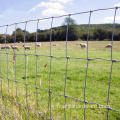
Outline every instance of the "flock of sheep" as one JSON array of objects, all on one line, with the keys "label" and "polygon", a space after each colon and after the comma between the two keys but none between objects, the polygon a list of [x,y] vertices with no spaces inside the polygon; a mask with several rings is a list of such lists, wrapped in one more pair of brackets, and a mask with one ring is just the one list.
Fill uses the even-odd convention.
[{"label": "flock of sheep", "polygon": [[[10,45],[12,46],[8,45],[5,45],[7,46],[3,46],[2,45],[1,50],[4,49],[8,49],[12,48],[14,51],[14,49],[19,50],[19,47],[18,46]],[[26,49],[30,50],[31,48],[31,46],[23,46],[25,45],[21,46],[24,47],[25,51]],[[36,47],[41,47],[41,43],[35,43]],[[30,45],[31,45],[31,44],[30,43]]]},{"label": "flock of sheep", "polygon": [[[85,43],[78,43],[75,45],[80,45],[82,49],[87,47],[87,44]],[[104,47],[107,48],[111,48],[113,46],[110,44],[108,44]]]},{"label": "flock of sheep", "polygon": [[[2,45],[1,50],[6,49],[10,49],[11,47],[14,51],[14,49],[19,50],[19,46],[10,45],[12,46],[8,45],[5,45],[7,46],[3,46]],[[86,48],[87,46],[87,44],[85,43],[76,43],[76,45],[80,45],[82,49]],[[32,45],[30,42],[30,46],[26,46],[22,45],[22,48],[23,46],[26,51],[26,49],[30,50],[31,49],[31,45]],[[40,43],[35,43],[36,48],[37,47],[41,47],[42,44]],[[111,48],[113,46],[110,44],[108,44],[104,47],[107,48]],[[57,46],[57,44],[52,45],[55,46]],[[1,45],[1,44],[0,43],[0,45]]]}]

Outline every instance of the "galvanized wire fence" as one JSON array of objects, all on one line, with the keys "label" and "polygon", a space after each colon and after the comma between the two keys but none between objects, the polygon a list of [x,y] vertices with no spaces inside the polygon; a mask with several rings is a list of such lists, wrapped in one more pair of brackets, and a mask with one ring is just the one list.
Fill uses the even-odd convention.
[{"label": "galvanized wire fence", "polygon": [[[114,17],[112,35],[111,41],[111,45],[113,46],[114,34],[114,30],[116,14],[117,11],[120,7],[116,7],[114,8],[100,9],[84,12],[77,13],[73,14],[65,15],[60,16],[34,20],[30,20],[23,22],[16,23],[8,25],[0,26],[0,28],[6,28],[4,38],[5,36],[5,47],[7,46],[6,39],[8,28],[11,26],[15,26],[14,47],[16,44],[16,30],[18,25],[22,23],[25,24],[24,41],[24,47],[25,45],[26,47],[26,36],[27,24],[32,21],[36,21],[36,41],[35,41],[37,44],[38,36],[37,31],[39,23],[41,20],[45,20],[47,19],[51,20],[50,36],[50,40],[49,44],[50,46],[49,55],[42,55],[37,53],[37,48],[35,43],[35,54],[31,53],[26,53],[25,47],[24,48],[24,53],[22,54],[18,53],[17,55],[15,50],[14,48],[14,52],[9,52],[9,50],[5,48],[5,51],[0,51],[0,68],[1,88],[0,94],[1,98],[0,111],[1,115],[1,119],[23,119],[22,117],[25,115],[25,119],[31,119],[29,114],[32,114],[37,115],[36,119],[48,119],[52,120],[53,119],[52,112],[52,100],[51,95],[53,94],[57,96],[60,96],[64,98],[64,119],[66,120],[66,112],[67,100],[68,98],[76,101],[84,103],[84,115],[83,119],[85,120],[86,118],[86,105],[91,104],[98,105],[96,106],[102,107],[107,110],[107,115],[106,119],[108,120],[109,118],[109,111],[113,111],[120,112],[120,111],[109,107],[110,94],[111,82],[112,71],[114,62],[120,62],[120,60],[114,60],[113,57],[113,47],[111,47],[111,59],[97,58],[89,58],[88,47],[89,49],[89,34],[90,24],[92,13],[99,11],[110,10],[115,10]],[[68,40],[68,36],[69,32],[68,27],[69,29],[69,22],[68,22],[66,30],[66,55],[65,57],[61,57],[53,56],[51,52],[52,34],[53,23],[56,18],[67,17],[70,19],[71,16],[82,14],[86,14],[84,13],[89,13],[88,27],[87,38],[87,49],[86,58],[81,58],[70,56],[68,56],[68,44],[67,46]],[[100,104],[93,101],[94,102],[87,101],[86,98],[87,74],[88,76],[89,61],[96,60],[98,59],[111,62],[111,69],[109,82],[109,86],[106,106]],[[68,68],[68,64],[70,59],[76,59],[87,60],[86,75],[84,85],[84,97],[83,101],[82,99],[75,98],[66,94],[67,76]],[[65,59],[66,61],[66,68],[64,84],[63,83],[64,89],[64,94],[60,94],[56,93],[51,90],[51,78],[52,60],[55,59]],[[38,74],[38,67],[39,57],[43,57],[43,59],[50,58],[49,60],[50,64],[49,73],[49,89],[44,89],[37,85],[38,81],[37,82]],[[35,84],[29,84],[26,82],[27,76],[27,58],[28,56],[32,56],[36,57],[36,61],[32,61],[35,63],[35,74],[36,72],[35,79]],[[47,92],[49,101],[48,102],[48,116],[40,112],[39,111],[39,90]],[[16,65],[18,56],[24,56],[24,63],[25,61],[24,68],[24,81],[20,81],[17,77]],[[29,87],[33,87],[37,90],[33,93],[35,97],[35,104],[36,108],[32,109],[28,103],[29,103],[29,98],[28,100],[29,93],[28,89]],[[10,60],[9,60],[11,56],[13,56],[14,70],[14,79],[10,79],[9,76],[9,64]],[[25,87],[24,92],[25,92],[25,96],[21,95],[19,99],[18,95],[18,91],[19,87],[23,85]],[[1,62],[3,55],[6,55],[6,67],[4,68],[2,67]],[[14,86],[15,98],[12,98],[11,95],[12,91],[10,89],[10,84]],[[17,111],[17,108],[19,113],[14,113],[12,107],[15,106]],[[24,104],[20,103],[20,98],[22,99],[24,96],[25,98]],[[6,69],[6,75],[2,74],[3,69]],[[23,108],[28,113],[24,114],[22,111]],[[4,84],[7,79],[7,85]],[[7,93],[3,93],[6,89]],[[32,118],[34,119],[35,116]]]}]

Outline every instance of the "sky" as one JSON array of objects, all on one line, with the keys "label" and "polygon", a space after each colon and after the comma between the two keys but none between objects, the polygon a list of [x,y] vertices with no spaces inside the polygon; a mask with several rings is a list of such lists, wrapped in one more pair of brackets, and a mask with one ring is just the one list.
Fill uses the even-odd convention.
[{"label": "sky", "polygon": [[[34,20],[39,19],[52,17],[70,14],[79,13],[92,10],[108,8],[112,8],[116,6],[120,7],[120,0],[0,0],[0,26],[14,24],[12,23],[17,23],[30,20]],[[112,10],[103,10],[92,12],[91,17],[91,24],[111,23],[113,23],[114,15],[115,11],[114,9]],[[72,18],[79,24],[88,24],[89,16],[90,13],[87,13],[83,14],[71,15],[71,19]],[[41,29],[47,29],[51,27],[51,22],[52,18],[48,19],[40,20],[39,23],[38,28]],[[35,21],[27,23],[26,29],[30,32],[36,31],[37,23],[38,22]],[[59,18],[53,18],[53,22],[52,26],[54,27],[57,26],[61,26],[65,18],[66,17],[61,17]],[[116,23],[120,23],[120,9],[117,9],[116,18]],[[14,29],[15,29],[15,25],[13,25],[8,28],[7,32],[11,34]],[[6,27],[0,27],[0,33],[4,33],[6,31]],[[17,27],[19,27],[23,29],[25,29],[25,24],[17,24]]]}]

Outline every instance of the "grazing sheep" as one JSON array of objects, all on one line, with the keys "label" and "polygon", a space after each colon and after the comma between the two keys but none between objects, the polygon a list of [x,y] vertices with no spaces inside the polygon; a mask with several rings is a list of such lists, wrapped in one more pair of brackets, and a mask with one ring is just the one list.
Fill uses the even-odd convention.
[{"label": "grazing sheep", "polygon": [[83,48],[87,47],[87,44],[85,43],[80,43],[81,48]]},{"label": "grazing sheep", "polygon": [[105,48],[111,48],[113,46],[111,44],[107,44]]},{"label": "grazing sheep", "polygon": [[10,46],[8,44],[7,46],[3,46],[2,45],[1,50],[4,49],[10,49]]},{"label": "grazing sheep", "polygon": [[53,44],[53,46],[57,46],[57,44]]},{"label": "grazing sheep", "polygon": [[14,50],[15,49],[19,50],[19,48],[20,47],[11,45],[11,48]]},{"label": "grazing sheep", "polygon": [[26,51],[26,49],[30,50],[30,46],[24,46],[23,44],[23,46],[25,49]]},{"label": "grazing sheep", "polygon": [[3,46],[2,45],[1,50],[6,48]]},{"label": "grazing sheep", "polygon": [[38,47],[41,47],[41,43],[36,43],[34,44]]}]

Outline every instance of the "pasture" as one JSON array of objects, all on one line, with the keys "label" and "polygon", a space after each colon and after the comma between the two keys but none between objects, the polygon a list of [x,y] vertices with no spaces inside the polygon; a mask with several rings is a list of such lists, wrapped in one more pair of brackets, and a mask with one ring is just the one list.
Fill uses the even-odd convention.
[{"label": "pasture", "polygon": [[[51,52],[50,49],[50,42],[41,42],[42,46],[37,48],[35,52],[35,43],[25,43],[27,46],[31,46],[31,50],[26,50],[24,55],[24,49],[22,46],[24,43],[17,43],[14,45],[19,46],[19,51],[15,50],[15,55],[13,49],[7,50],[0,50],[0,87],[0,96],[1,105],[0,114],[0,120],[7,119],[13,120],[14,116],[19,120],[34,119],[49,120],[51,112],[51,118],[57,120],[64,120],[66,115],[66,120],[84,120],[84,107],[85,105],[84,100],[92,103],[86,104],[86,112],[85,114],[86,120],[107,120],[107,109],[100,106],[99,105],[107,106],[108,93],[110,77],[112,61],[111,63],[111,48],[105,48],[106,45],[112,43],[109,41],[88,41],[88,58],[91,58],[92,60],[87,61],[87,48],[81,49],[80,45],[75,44],[81,41],[67,41],[67,51],[66,48],[66,41],[58,42],[51,42]],[[109,102],[108,104],[113,110],[109,110],[109,120],[120,120],[120,116],[119,112],[113,111],[116,110],[120,111],[120,62],[113,62],[111,80]],[[114,41],[113,44],[112,58],[115,60],[120,61],[120,41]],[[64,93],[68,96],[65,101]],[[49,94],[49,87],[52,92],[53,93]],[[71,58],[67,59],[66,56],[66,50],[67,52],[67,56]],[[13,45],[15,43],[9,43],[9,45]],[[86,90],[85,87],[85,78],[86,80]],[[42,113],[38,116],[37,112]],[[48,57],[50,56],[50,52],[53,57]],[[64,109],[64,105],[66,105],[66,109]],[[81,42],[86,43],[86,40]],[[55,43],[58,46],[54,46]],[[87,67],[87,62],[88,64],[88,70]],[[38,55],[36,57],[35,53]],[[0,45],[3,46],[3,44]]]}]

